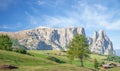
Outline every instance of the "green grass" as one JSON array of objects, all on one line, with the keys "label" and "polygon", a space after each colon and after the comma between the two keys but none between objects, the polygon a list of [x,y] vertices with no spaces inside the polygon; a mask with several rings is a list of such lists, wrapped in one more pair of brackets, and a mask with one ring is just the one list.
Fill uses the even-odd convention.
[{"label": "green grass", "polygon": [[[35,50],[29,50],[28,52],[33,55],[33,56],[42,58],[46,59],[49,55],[52,56],[53,56],[64,61],[68,63],[69,59],[67,58],[66,53],[60,51],[56,51],[46,50],[41,51]],[[60,56],[60,54],[61,54],[61,55]]]},{"label": "green grass", "polygon": [[[95,58],[100,62],[104,61],[105,58],[106,60],[106,56],[99,55],[95,54],[90,54],[90,58],[84,60],[84,66],[86,67],[80,67],[80,64],[79,59],[75,59],[72,63],[71,65],[69,62],[69,60],[65,52],[58,51],[42,50],[41,51],[35,50],[30,50],[27,52],[31,55],[19,54],[21,53],[12,52],[8,51],[0,50],[0,65],[8,64],[18,66],[19,68],[20,69],[10,70],[11,71],[93,71],[90,69],[94,69],[93,65],[94,67],[93,61]],[[47,59],[48,56],[52,56],[57,58],[63,61],[65,61],[65,63],[57,63],[53,61]],[[110,68],[112,69],[108,69],[108,71],[119,71],[120,68]],[[0,71],[2,71],[1,69]],[[103,69],[102,71],[104,71]]]},{"label": "green grass", "polygon": [[[99,55],[95,54],[90,54],[90,57],[86,59],[84,59],[84,65],[85,67],[94,69],[94,61],[92,60],[96,59],[100,62],[105,61],[102,59],[106,59],[106,56]],[[72,63],[75,65],[80,66],[80,64],[79,59],[75,59]]]},{"label": "green grass", "polygon": [[[29,50],[31,51],[27,51],[30,53],[34,55],[34,56],[46,58],[48,55],[45,53],[49,53],[49,55],[51,55],[64,61],[68,64],[69,64],[69,60],[67,56],[64,52],[58,51],[42,50],[44,51],[33,50]],[[84,65],[85,67],[94,69],[94,66],[93,61],[95,58],[100,62],[105,61],[102,59],[106,59],[106,56],[95,54],[90,54],[90,58],[84,60]],[[80,66],[80,64],[79,59],[76,59],[71,63],[76,66]],[[64,55],[59,55],[60,53]]]},{"label": "green grass", "polygon": [[45,65],[56,64],[56,63],[49,60],[47,60],[40,58],[28,55],[18,53],[14,52],[6,51],[0,50],[0,64],[5,64],[18,65],[23,65],[21,66],[26,65],[30,65],[28,66],[35,65]]},{"label": "green grass", "polygon": [[94,54],[90,54],[90,58],[99,60],[100,61],[106,59],[106,56],[102,55]]},{"label": "green grass", "polygon": [[[31,54],[30,55],[20,54],[21,53],[12,52],[8,51],[0,50],[0,65],[6,65],[4,64],[13,65],[19,67],[19,69],[11,70],[5,70],[8,71],[77,71],[82,70],[91,71],[90,69],[78,67],[79,66],[68,64],[69,63],[59,64],[53,61],[51,61],[45,58],[49,55],[47,54],[45,53],[50,53],[48,54],[53,56],[60,59],[61,60],[67,59],[66,60],[66,61],[68,60],[66,56],[62,55],[59,56],[57,53],[62,53],[64,52],[56,51],[33,51],[35,50],[31,51],[29,51],[27,52]],[[1,69],[0,71],[2,71]]]},{"label": "green grass", "polygon": [[[93,71],[91,69],[82,67],[78,67],[74,65],[66,64],[59,64],[61,65],[57,65],[43,66],[22,66],[18,69],[12,70],[4,70],[7,71]],[[2,71],[1,69],[0,71]]]},{"label": "green grass", "polygon": [[108,71],[120,71],[120,67],[116,67],[114,68],[108,69]]}]

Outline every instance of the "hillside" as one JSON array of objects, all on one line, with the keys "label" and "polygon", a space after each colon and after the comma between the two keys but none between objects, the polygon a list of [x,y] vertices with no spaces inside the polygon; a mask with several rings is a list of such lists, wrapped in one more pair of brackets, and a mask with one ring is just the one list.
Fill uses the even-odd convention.
[{"label": "hillside", "polygon": [[14,52],[7,51],[1,50],[0,51],[0,64],[5,64],[18,65],[18,66],[21,65],[44,65],[55,64],[57,63],[51,62],[51,61],[40,58],[31,56],[32,55],[27,55]]},{"label": "hillside", "polygon": [[[13,52],[6,51],[0,50],[0,65],[4,65],[8,64],[9,65],[13,65],[18,67],[18,69],[13,70],[16,71],[77,71],[82,70],[91,71],[91,69],[78,67],[79,66],[72,65],[67,63],[63,64],[59,64],[55,62],[49,60],[44,57],[47,57],[46,53],[45,55],[44,52],[40,51],[42,52],[36,51],[38,52],[34,51],[27,51],[29,52],[33,55],[26,55]],[[55,52],[51,52],[50,50],[50,54],[53,53]],[[3,71],[2,68],[0,71]],[[7,71],[9,71],[8,69]]]},{"label": "hillside", "polygon": [[[0,50],[0,65],[13,65],[18,67],[18,69],[13,70],[16,71],[92,71],[94,68],[93,59],[95,59],[95,58],[100,62],[105,61],[103,62],[108,62],[104,60],[106,59],[106,56],[103,56],[95,54],[90,54],[90,58],[84,60],[84,63],[85,67],[80,67],[80,64],[78,59],[75,59],[72,63],[72,64],[69,63],[69,59],[67,57],[65,52],[57,51],[44,50],[42,51],[34,50],[30,50],[28,51],[29,55],[19,54],[20,53],[6,51]],[[59,63],[52,61],[46,58],[49,56],[52,56],[62,61],[64,61],[64,63]],[[108,70],[111,71],[115,71],[113,70],[119,71],[120,68],[112,68]],[[0,70],[0,71],[4,71],[2,70]],[[9,71],[8,69],[7,71]]]}]

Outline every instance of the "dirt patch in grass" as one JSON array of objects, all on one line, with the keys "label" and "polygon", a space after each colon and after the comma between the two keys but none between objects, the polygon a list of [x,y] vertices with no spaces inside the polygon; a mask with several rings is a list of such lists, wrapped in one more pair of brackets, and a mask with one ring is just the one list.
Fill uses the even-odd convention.
[{"label": "dirt patch in grass", "polygon": [[0,69],[5,70],[17,69],[18,69],[18,67],[11,65],[0,65]]}]

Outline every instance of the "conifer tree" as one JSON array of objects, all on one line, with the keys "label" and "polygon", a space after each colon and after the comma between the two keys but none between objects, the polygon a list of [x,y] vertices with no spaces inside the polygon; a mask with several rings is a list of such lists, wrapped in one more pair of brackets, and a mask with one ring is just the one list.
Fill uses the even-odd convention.
[{"label": "conifer tree", "polygon": [[1,35],[0,38],[0,49],[2,50],[6,50],[11,51],[12,49],[12,43],[10,37],[7,35]]},{"label": "conifer tree", "polygon": [[76,34],[73,38],[69,44],[68,48],[70,49],[67,51],[68,57],[69,57],[71,62],[75,59],[73,58],[79,58],[81,65],[82,66],[84,66],[83,61],[83,59],[89,57],[89,55],[88,55],[90,52],[88,47],[89,47],[86,40],[85,36],[83,35]]}]

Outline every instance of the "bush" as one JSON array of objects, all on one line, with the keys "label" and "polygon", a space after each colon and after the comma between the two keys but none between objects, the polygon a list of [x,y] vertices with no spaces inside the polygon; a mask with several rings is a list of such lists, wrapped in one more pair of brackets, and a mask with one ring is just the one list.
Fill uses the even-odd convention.
[{"label": "bush", "polygon": [[98,61],[96,60],[98,59],[94,59],[94,68],[97,69],[98,69],[99,65]]},{"label": "bush", "polygon": [[28,52],[23,48],[18,48],[13,51],[23,54],[26,54]]},{"label": "bush", "polygon": [[103,60],[100,64],[101,65],[106,63],[104,62]]},{"label": "bush", "polygon": [[1,50],[5,50],[12,51],[12,43],[10,37],[7,35],[1,35],[0,38],[0,48]]},{"label": "bush", "polygon": [[120,57],[118,56],[110,56],[110,54],[107,58],[108,61],[112,61],[119,62],[120,64]]},{"label": "bush", "polygon": [[57,58],[52,56],[48,56],[47,59],[53,61],[57,62],[58,63],[65,63],[65,62],[60,60],[60,59]]}]

